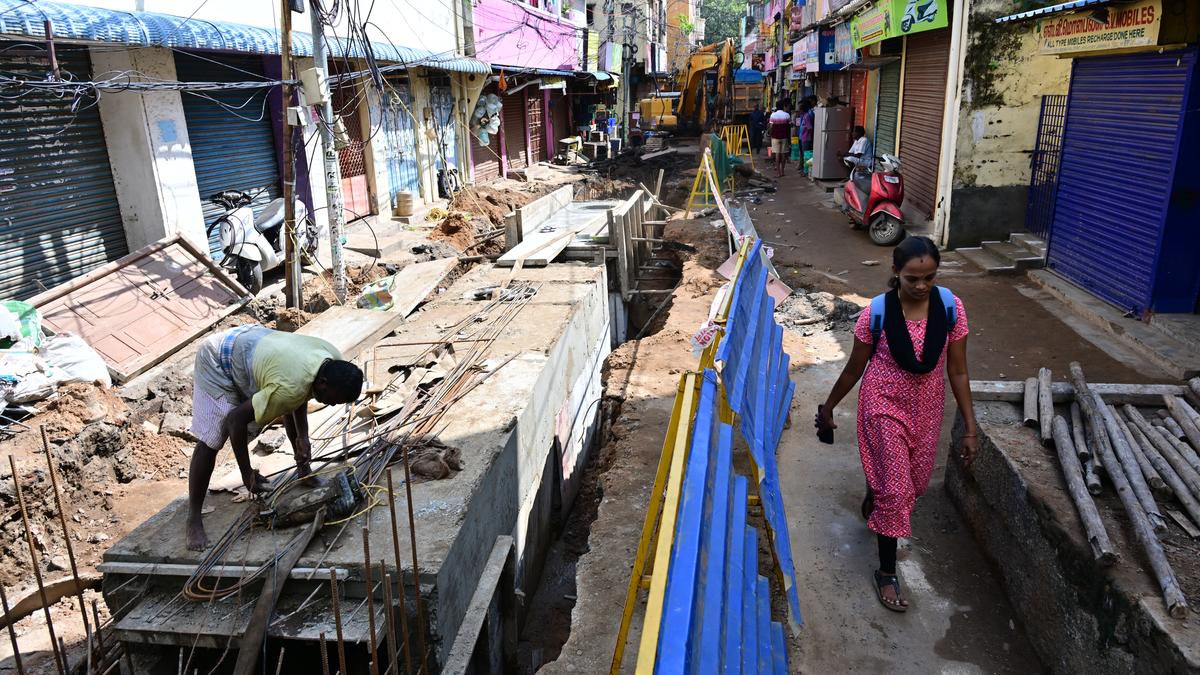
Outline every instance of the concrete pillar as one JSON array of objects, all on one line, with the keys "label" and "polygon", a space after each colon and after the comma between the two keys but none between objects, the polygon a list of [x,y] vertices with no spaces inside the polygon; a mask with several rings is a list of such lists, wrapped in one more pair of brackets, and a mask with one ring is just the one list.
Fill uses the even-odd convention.
[{"label": "concrete pillar", "polygon": [[437,200],[437,185],[436,181],[437,171],[437,152],[433,138],[434,134],[432,123],[432,95],[425,72],[421,70],[420,75],[412,72],[409,81],[409,85],[413,98],[412,113],[415,118],[414,123],[418,168],[421,185],[421,196],[426,206]]},{"label": "concrete pillar", "polygon": [[[121,92],[106,93],[100,98],[99,107],[119,205],[129,248],[135,250],[165,237],[181,234],[203,251],[207,251],[207,239],[181,95],[177,90],[147,93]],[[172,81],[177,79],[172,51],[162,48],[115,50],[108,46],[91,49],[95,79],[100,80],[115,72],[137,71],[151,78]]]},{"label": "concrete pillar", "polygon": [[388,172],[387,141],[382,129],[384,106],[386,102],[375,87],[366,85],[365,81],[359,81],[354,84],[364,89],[365,96],[360,99],[365,102],[366,110],[359,116],[364,126],[363,139],[369,139],[366,143],[365,161],[369,188],[374,211],[384,218],[390,218],[393,212],[390,176]]}]

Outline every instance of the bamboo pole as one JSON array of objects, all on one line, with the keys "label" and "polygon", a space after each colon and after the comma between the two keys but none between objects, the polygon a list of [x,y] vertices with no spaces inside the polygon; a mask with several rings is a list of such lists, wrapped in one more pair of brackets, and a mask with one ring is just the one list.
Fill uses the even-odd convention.
[{"label": "bamboo pole", "polygon": [[1178,439],[1186,439],[1186,434],[1183,429],[1169,414],[1165,418],[1160,419],[1162,427],[1166,429]]},{"label": "bamboo pole", "polygon": [[1044,447],[1051,447],[1054,441],[1052,430],[1052,426],[1054,415],[1054,409],[1052,395],[1052,387],[1053,383],[1051,370],[1047,368],[1040,368],[1038,374],[1038,412],[1041,441]]},{"label": "bamboo pole", "polygon": [[1077,455],[1081,463],[1085,482],[1089,493],[1093,495],[1099,495],[1102,491],[1102,483],[1096,470],[1093,454],[1086,446],[1084,427],[1082,416],[1078,403],[1073,401],[1070,406],[1072,438]]},{"label": "bamboo pole", "polygon": [[[1125,475],[1124,471],[1106,442],[1096,442],[1092,449],[1098,451],[1100,460],[1104,466],[1130,519],[1137,537],[1143,547],[1154,574],[1163,592],[1164,601],[1171,616],[1180,619],[1186,618],[1188,610],[1186,600],[1162,547],[1155,534],[1150,521],[1142,509]],[[1089,426],[1089,436],[1094,438],[1096,430],[1095,404],[1087,385],[1081,366],[1073,361],[1070,365],[1072,381],[1079,396],[1082,411]]]},{"label": "bamboo pole", "polygon": [[1077,453],[1071,439],[1071,433],[1064,418],[1056,416],[1052,424],[1055,446],[1069,493],[1079,515],[1093,553],[1093,558],[1100,566],[1109,566],[1117,562],[1118,556],[1108,536],[1100,516],[1082,478],[1082,470]]},{"label": "bamboo pole", "polygon": [[46,623],[56,667],[60,675],[66,675],[65,656],[59,652],[58,642],[50,612],[50,608],[37,558],[36,551],[23,495],[19,480],[14,457],[10,453],[9,461],[20,513],[25,531],[25,536],[30,556],[30,566],[34,574]]},{"label": "bamboo pole", "polygon": [[[1123,411],[1128,420],[1133,424],[1133,428],[1146,437],[1158,452],[1174,469],[1176,474],[1188,485],[1200,488],[1200,473],[1196,466],[1192,465],[1173,443],[1170,434],[1161,428],[1150,426],[1140,412],[1134,407],[1130,405],[1125,405]],[[1200,499],[1200,490],[1194,490],[1193,494]]]},{"label": "bamboo pole", "polygon": [[1185,394],[1193,404],[1193,405],[1200,406],[1200,377],[1194,377],[1189,380],[1187,384],[1187,390]]},{"label": "bamboo pole", "polygon": [[1173,496],[1173,492],[1166,482],[1146,455],[1141,445],[1133,435],[1114,406],[1108,405],[1107,411],[1112,417],[1133,454],[1138,466],[1151,489],[1161,497],[1168,498]]},{"label": "bamboo pole", "polygon": [[1170,396],[1164,396],[1164,400],[1172,416],[1182,429],[1193,448],[1200,450],[1200,431],[1190,413],[1190,408],[1183,400],[1178,397]]},{"label": "bamboo pole", "polygon": [[1039,406],[1038,389],[1039,383],[1036,377],[1026,378],[1024,383],[1023,406],[1023,424],[1028,427],[1035,428],[1039,428],[1038,415]]},{"label": "bamboo pole", "polygon": [[[1142,445],[1145,454],[1171,488],[1176,498],[1195,523],[1200,524],[1200,502],[1196,498],[1200,493],[1200,477],[1193,472],[1188,475],[1181,474],[1176,470],[1172,461],[1159,452],[1153,441],[1143,432],[1126,412],[1126,417],[1130,419],[1129,432],[1136,442]],[[1179,462],[1184,468],[1191,469],[1185,463]],[[1117,421],[1122,421],[1119,416]]]},{"label": "bamboo pole", "polygon": [[[1093,408],[1107,432],[1117,459],[1124,468],[1127,480],[1134,492],[1155,532],[1161,533],[1167,530],[1166,519],[1161,513],[1133,452],[1110,411],[1098,394],[1092,393]],[[1106,463],[1106,469],[1111,470]]]}]

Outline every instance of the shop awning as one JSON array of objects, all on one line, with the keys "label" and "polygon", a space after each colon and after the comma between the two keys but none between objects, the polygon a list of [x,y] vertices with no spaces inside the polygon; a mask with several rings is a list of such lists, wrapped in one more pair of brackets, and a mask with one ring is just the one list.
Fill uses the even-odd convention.
[{"label": "shop awning", "polygon": [[1072,1],[1006,16],[995,19],[995,23],[1005,23],[1025,20],[1057,13],[1072,11],[1091,6],[1108,4],[1114,0],[1072,0]]},{"label": "shop awning", "polygon": [[[51,20],[56,40],[129,45],[137,47],[160,47],[271,55],[280,54],[280,34],[275,30],[228,22],[194,19],[153,12],[131,12],[91,7],[47,0],[0,0],[0,36],[45,39],[44,20]],[[434,68],[457,72],[487,74],[491,66],[477,59],[452,55],[446,56],[423,49],[371,42],[371,51],[376,61]],[[360,43],[329,36],[330,56],[349,58],[366,58],[365,50]],[[297,32],[292,37],[293,56],[308,57],[312,55],[313,40],[310,34]]]}]

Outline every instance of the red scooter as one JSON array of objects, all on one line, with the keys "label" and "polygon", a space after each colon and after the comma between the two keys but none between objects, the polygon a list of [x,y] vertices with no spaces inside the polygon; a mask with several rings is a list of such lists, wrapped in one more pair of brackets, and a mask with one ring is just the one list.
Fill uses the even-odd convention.
[{"label": "red scooter", "polygon": [[842,188],[835,191],[835,199],[841,211],[847,215],[855,229],[866,227],[872,242],[882,246],[894,246],[905,238],[904,217],[900,209],[904,196],[903,177],[899,174],[900,160],[893,155],[885,154],[876,161],[876,170],[869,174],[855,165],[854,158],[847,157],[846,162],[852,169],[850,177]]}]

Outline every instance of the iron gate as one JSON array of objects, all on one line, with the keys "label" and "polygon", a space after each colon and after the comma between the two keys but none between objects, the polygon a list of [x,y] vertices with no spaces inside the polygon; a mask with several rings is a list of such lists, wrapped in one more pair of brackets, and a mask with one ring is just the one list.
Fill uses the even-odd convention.
[{"label": "iron gate", "polygon": [[434,150],[438,153],[435,159],[437,169],[442,170],[448,168],[457,169],[459,165],[457,153],[457,137],[454,119],[455,102],[450,85],[436,85],[431,87],[431,95],[435,124],[435,133],[437,137],[439,147]]},{"label": "iron gate", "polygon": [[1067,104],[1067,95],[1044,95],[1042,99],[1035,149],[1031,157],[1031,174],[1025,223],[1026,230],[1048,242],[1053,221]]},{"label": "iron gate", "polygon": [[384,116],[387,153],[387,161],[392,201],[394,206],[398,193],[409,192],[415,200],[419,198],[420,180],[416,157],[416,136],[412,118],[413,100],[407,83],[392,82],[387,97],[386,110]]}]

